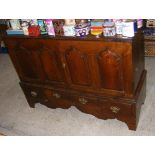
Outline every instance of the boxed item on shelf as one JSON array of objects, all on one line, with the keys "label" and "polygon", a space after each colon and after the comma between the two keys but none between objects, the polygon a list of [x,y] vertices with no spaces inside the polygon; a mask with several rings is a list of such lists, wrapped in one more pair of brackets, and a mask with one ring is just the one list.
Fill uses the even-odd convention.
[{"label": "boxed item on shelf", "polygon": [[149,19],[151,20],[147,20],[146,25],[146,27],[151,28],[151,27],[155,27],[155,20],[153,19]]},{"label": "boxed item on shelf", "polygon": [[6,30],[7,34],[10,35],[24,35],[24,34],[23,30],[15,30],[10,29]]},{"label": "boxed item on shelf", "polygon": [[52,20],[53,22],[54,29],[55,31],[55,35],[63,36],[64,34],[63,26],[64,24],[64,20],[62,19],[56,19]]}]

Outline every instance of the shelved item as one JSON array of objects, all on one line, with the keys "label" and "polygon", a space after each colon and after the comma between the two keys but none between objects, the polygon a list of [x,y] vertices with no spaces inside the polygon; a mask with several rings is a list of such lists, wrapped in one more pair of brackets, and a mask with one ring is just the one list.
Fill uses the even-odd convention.
[{"label": "shelved item", "polygon": [[44,35],[48,34],[46,28],[46,26],[43,19],[38,19],[38,24],[40,28],[40,34]]},{"label": "shelved item", "polygon": [[91,31],[91,34],[97,36],[95,37],[100,37],[103,32],[103,26],[104,20],[92,20],[91,23],[91,29],[90,27]]},{"label": "shelved item", "polygon": [[87,24],[88,23],[88,19],[75,19],[75,23],[78,25]]},{"label": "shelved item", "polygon": [[76,25],[75,20],[76,19],[65,19],[65,25],[68,26],[72,26],[70,25],[75,26]]},{"label": "shelved item", "polygon": [[60,36],[64,36],[64,32],[63,28],[64,24],[64,19],[54,19],[53,22],[54,29],[55,33],[55,35]]},{"label": "shelved item", "polygon": [[33,36],[36,37],[40,35],[40,30],[39,26],[29,26],[28,29],[29,36]]},{"label": "shelved item", "polygon": [[19,19],[11,19],[10,22],[12,30],[20,30],[21,28],[20,24]]},{"label": "shelved item", "polygon": [[46,19],[45,22],[47,29],[48,35],[56,36],[55,35],[55,33],[53,24],[52,19]]},{"label": "shelved item", "polygon": [[24,35],[29,35],[28,26],[29,28],[29,26],[27,22],[22,22],[21,25]]},{"label": "shelved item", "polygon": [[143,20],[141,19],[137,19],[137,27],[138,29],[143,27]]},{"label": "shelved item", "polygon": [[89,33],[89,29],[90,31],[88,23],[84,23],[82,24],[77,24],[75,27],[75,32],[76,36],[78,36],[83,37],[88,35]]},{"label": "shelved item", "polygon": [[146,27],[149,28],[155,28],[155,19],[148,19],[146,23]]},{"label": "shelved item", "polygon": [[141,19],[133,20],[135,19],[22,19],[20,20],[10,20],[14,28],[8,29],[11,30],[23,30],[24,34],[25,35],[29,35],[28,32],[28,27],[31,26],[39,26],[40,31],[40,35],[65,36],[70,36],[83,37],[89,35],[93,35],[99,38],[106,37],[114,37],[118,35],[120,37],[134,37],[135,33],[143,26],[143,20]]},{"label": "shelved item", "polygon": [[6,30],[7,34],[10,35],[24,35],[24,31],[22,30]]},{"label": "shelved item", "polygon": [[33,26],[38,26],[38,22],[37,19],[31,19],[30,21],[30,25]]},{"label": "shelved item", "polygon": [[65,19],[65,25],[63,27],[64,32],[64,36],[75,36],[75,26],[76,22],[75,24],[75,19]]},{"label": "shelved item", "polygon": [[106,36],[115,36],[116,35],[116,31],[114,22],[105,22],[103,26],[104,26],[103,29],[103,35]]},{"label": "shelved item", "polygon": [[116,34],[122,36],[123,32],[123,22],[119,20],[120,21],[116,21],[115,24]]},{"label": "shelved item", "polygon": [[64,36],[75,36],[75,27],[73,25],[67,26],[69,25],[64,25],[63,28],[64,32]]},{"label": "shelved item", "polygon": [[134,37],[135,34],[134,21],[125,21],[124,23],[123,21],[122,35],[125,37]]}]

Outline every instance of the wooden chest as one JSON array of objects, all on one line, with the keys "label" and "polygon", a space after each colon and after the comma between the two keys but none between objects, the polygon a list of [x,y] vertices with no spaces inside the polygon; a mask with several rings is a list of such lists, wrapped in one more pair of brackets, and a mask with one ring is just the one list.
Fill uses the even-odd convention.
[{"label": "wooden chest", "polygon": [[145,99],[146,71],[144,68],[144,39],[142,33],[138,33],[134,38],[127,39],[115,38],[99,38],[97,39],[90,36],[86,38],[62,37],[37,37],[13,36],[5,37],[5,42],[7,45],[11,59],[15,67],[20,79],[20,84],[28,102],[31,107],[34,107],[36,102],[38,102],[52,108],[68,108],[71,106],[75,106],[83,112],[91,114],[102,119],[113,119],[115,118],[126,123],[131,130],[136,130],[141,106]]}]

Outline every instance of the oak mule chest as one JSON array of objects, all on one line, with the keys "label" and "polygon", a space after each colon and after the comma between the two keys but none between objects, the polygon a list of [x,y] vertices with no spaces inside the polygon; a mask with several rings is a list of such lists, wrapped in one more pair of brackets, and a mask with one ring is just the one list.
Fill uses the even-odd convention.
[{"label": "oak mule chest", "polygon": [[9,50],[9,54],[20,79],[20,85],[31,108],[34,107],[35,103],[39,102],[51,108],[67,108],[74,106],[83,112],[91,114],[101,119],[113,119],[115,118],[126,123],[131,130],[136,130],[139,118],[141,105],[144,103],[146,91],[146,71],[144,68],[144,38],[142,33],[137,33],[135,37],[131,38],[119,38],[115,37],[111,38],[100,38],[88,37],[84,38],[64,37],[54,37],[44,36],[37,37],[15,36],[8,36],[4,38],[6,44]]}]

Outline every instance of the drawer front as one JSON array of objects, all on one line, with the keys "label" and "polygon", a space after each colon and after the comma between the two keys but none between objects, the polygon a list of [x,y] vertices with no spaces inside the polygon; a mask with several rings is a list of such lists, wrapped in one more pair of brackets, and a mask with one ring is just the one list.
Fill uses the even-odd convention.
[{"label": "drawer front", "polygon": [[44,100],[44,95],[41,88],[39,87],[33,86],[35,85],[28,84],[20,83],[21,88],[22,88],[27,100],[28,100],[29,103],[43,102]]},{"label": "drawer front", "polygon": [[44,88],[39,87],[30,85],[21,84],[21,85],[28,100],[29,101],[34,103],[36,102],[40,102],[48,107],[53,108],[68,108],[72,106],[76,107],[81,111],[85,113],[91,114],[97,117],[103,119],[114,118],[121,119],[119,120],[127,119],[135,114],[134,111],[132,104],[123,103],[122,101],[113,100],[107,99],[102,99],[99,97],[94,97],[86,95],[81,95],[80,93],[72,92],[67,91],[58,89]]},{"label": "drawer front", "polygon": [[80,96],[75,98],[75,106],[80,110],[83,112],[91,114],[99,118],[105,119],[112,118],[126,118],[132,116],[130,115],[134,115],[134,110],[133,112],[132,105],[130,104],[128,104],[116,102],[109,100],[100,100],[96,98],[90,98],[84,96]]},{"label": "drawer front", "polygon": [[49,107],[54,108],[68,108],[73,105],[74,105],[74,103],[72,99],[69,94],[67,94],[64,92],[59,90],[45,89],[44,90],[44,94],[46,99],[44,100],[46,100],[45,104]]},{"label": "drawer front", "polygon": [[43,86],[35,85],[33,83],[33,85],[26,83],[20,83],[21,86],[28,102],[30,105],[31,106],[33,107],[33,104],[39,102],[42,104],[46,105],[47,107],[54,108],[68,108],[72,105],[74,104],[74,103],[71,97],[70,98],[70,94],[66,94],[64,91],[56,90],[45,88]]}]

